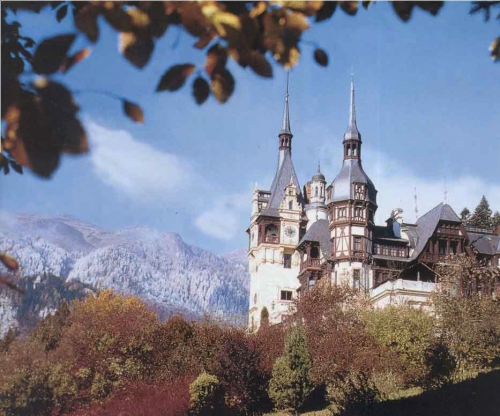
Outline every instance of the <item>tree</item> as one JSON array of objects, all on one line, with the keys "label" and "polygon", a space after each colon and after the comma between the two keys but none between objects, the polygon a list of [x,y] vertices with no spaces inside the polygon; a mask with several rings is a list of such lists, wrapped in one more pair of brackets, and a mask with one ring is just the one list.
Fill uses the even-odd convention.
[{"label": "tree", "polygon": [[191,407],[191,414],[194,416],[219,416],[223,410],[224,397],[222,387],[218,379],[214,376],[207,373],[201,373],[198,377],[189,387]]},{"label": "tree", "polygon": [[311,392],[313,387],[311,382],[310,373],[312,366],[312,361],[308,350],[306,338],[304,330],[301,325],[295,325],[291,330],[286,340],[284,352],[282,356],[277,359],[273,367],[272,376],[269,386],[269,395],[277,409],[297,411],[303,404]]},{"label": "tree", "polygon": [[[119,34],[119,50],[132,65],[139,69],[145,68],[152,56],[156,43],[170,27],[178,27],[197,39],[193,47],[206,54],[205,64],[199,69],[192,63],[180,63],[167,68],[156,87],[156,92],[180,90],[190,77],[192,93],[197,104],[202,105],[211,95],[222,104],[228,101],[235,89],[235,79],[226,66],[228,59],[232,59],[244,68],[248,67],[257,75],[268,78],[274,76],[270,60],[286,68],[295,66],[301,57],[302,36],[312,25],[330,19],[338,8],[352,17],[359,11],[359,1],[325,2],[321,1],[299,2],[231,2],[225,1],[203,2],[69,2],[28,2],[2,2],[2,123],[5,130],[0,157],[0,166],[6,174],[12,169],[20,173],[25,166],[43,178],[49,178],[59,166],[61,153],[77,154],[86,153],[89,149],[86,133],[79,119],[79,108],[73,97],[76,92],[50,77],[56,74],[65,74],[75,65],[89,56],[90,47],[75,51],[73,47],[77,39],[93,44],[99,41],[100,25],[103,19]],[[38,13],[45,7],[51,7],[58,21],[72,17],[76,31],[45,39],[36,48],[33,40],[22,35],[15,13],[20,9]],[[407,23],[416,7],[436,16],[445,2],[428,2],[392,2],[392,8],[400,19]],[[123,97],[111,96],[122,101],[122,108],[126,116],[138,123],[145,121],[143,111],[138,105]],[[491,8],[498,6],[498,2],[475,2],[472,13],[484,12],[488,20]],[[328,66],[328,54],[316,45],[312,55],[320,66]],[[491,54],[494,60],[500,59],[500,37],[492,43]],[[362,1],[363,8],[368,9],[374,1]],[[35,80],[33,75],[43,75],[42,79]]]},{"label": "tree", "polygon": [[495,211],[495,213],[493,215],[491,220],[492,224],[493,227],[500,226],[500,213],[499,211]]},{"label": "tree", "polygon": [[267,327],[269,324],[269,313],[267,307],[264,306],[261,311],[260,319],[260,323],[261,327]]},{"label": "tree", "polygon": [[470,216],[470,210],[466,207],[464,207],[460,214],[460,215],[462,222],[467,222]]},{"label": "tree", "polygon": [[482,228],[490,228],[492,224],[491,223],[492,212],[490,208],[489,204],[485,196],[483,195],[478,205],[475,209],[468,222],[468,225],[475,227]]}]

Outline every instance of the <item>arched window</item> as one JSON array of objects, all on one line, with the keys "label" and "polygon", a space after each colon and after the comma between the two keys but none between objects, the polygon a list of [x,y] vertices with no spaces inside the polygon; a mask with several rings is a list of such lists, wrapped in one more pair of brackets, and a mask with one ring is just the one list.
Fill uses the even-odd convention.
[{"label": "arched window", "polygon": [[266,242],[275,243],[279,243],[279,239],[278,228],[275,224],[270,224],[266,226],[265,231],[265,240]]},{"label": "arched window", "polygon": [[318,197],[318,187],[315,187],[315,197]]}]

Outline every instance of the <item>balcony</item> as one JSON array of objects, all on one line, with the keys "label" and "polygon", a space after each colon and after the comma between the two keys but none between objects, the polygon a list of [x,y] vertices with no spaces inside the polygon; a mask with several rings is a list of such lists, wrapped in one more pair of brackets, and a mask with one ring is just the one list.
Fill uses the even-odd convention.
[{"label": "balcony", "polygon": [[275,244],[279,244],[279,236],[265,236],[264,242],[267,243]]},{"label": "balcony", "polygon": [[426,252],[421,255],[420,260],[424,262],[428,262],[435,263],[442,261],[446,256],[445,254],[432,253],[428,253]]},{"label": "balcony", "polygon": [[301,263],[300,269],[300,273],[301,272],[306,269],[311,269],[320,270],[321,268],[320,263],[320,259],[318,258],[310,258],[305,261]]}]

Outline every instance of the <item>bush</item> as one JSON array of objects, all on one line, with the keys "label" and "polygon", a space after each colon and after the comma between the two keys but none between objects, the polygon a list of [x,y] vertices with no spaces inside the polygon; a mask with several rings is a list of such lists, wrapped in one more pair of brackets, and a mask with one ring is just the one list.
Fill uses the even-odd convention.
[{"label": "bush", "polygon": [[310,377],[310,372],[312,365],[311,359],[307,345],[304,329],[299,325],[293,327],[286,340],[284,354],[277,359],[273,367],[272,376],[269,386],[269,395],[276,408],[280,410],[287,410],[296,411],[302,406],[313,389]]},{"label": "bush", "polygon": [[127,416],[184,416],[189,413],[189,378],[180,378],[174,382],[152,385],[141,383],[132,383],[125,386],[118,392],[102,403],[96,402],[87,407],[83,407],[71,414],[74,416],[114,416],[118,415]]},{"label": "bush", "polygon": [[216,377],[207,373],[201,373],[198,377],[189,387],[191,410],[191,414],[194,416],[218,416],[224,411],[224,397],[221,384]]},{"label": "bush", "polygon": [[422,385],[426,383],[432,373],[429,363],[429,353],[437,342],[434,329],[435,325],[434,318],[424,311],[406,306],[388,306],[384,308],[372,310],[364,314],[367,331],[384,347],[397,354],[401,363],[405,380],[408,385]]}]

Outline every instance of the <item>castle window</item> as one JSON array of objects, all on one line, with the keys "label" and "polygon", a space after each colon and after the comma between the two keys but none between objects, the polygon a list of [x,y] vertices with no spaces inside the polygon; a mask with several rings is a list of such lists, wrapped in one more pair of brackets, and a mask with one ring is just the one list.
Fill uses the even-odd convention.
[{"label": "castle window", "polygon": [[283,301],[291,301],[292,299],[292,291],[285,290],[281,290],[280,300],[281,299]]},{"label": "castle window", "polygon": [[353,289],[359,289],[360,285],[360,269],[354,269],[353,272]]},{"label": "castle window", "polygon": [[439,240],[439,254],[442,255],[446,255],[446,241]]},{"label": "castle window", "polygon": [[389,254],[389,248],[385,246],[384,246],[382,250],[382,254],[386,256],[390,255]]},{"label": "castle window", "polygon": [[310,254],[311,258],[317,259],[321,256],[319,256],[319,251],[318,247],[312,247]]},{"label": "castle window", "polygon": [[293,208],[293,201],[289,201],[289,210],[292,210]]},{"label": "castle window", "polygon": [[315,187],[315,197],[318,197],[318,187]]},{"label": "castle window", "polygon": [[360,200],[364,199],[364,186],[360,184],[356,184],[355,187],[355,199],[360,199]]},{"label": "castle window", "polygon": [[257,302],[257,293],[255,293],[254,296],[254,304],[258,303]]},{"label": "castle window", "polygon": [[451,243],[450,241],[450,253],[455,255],[456,253],[457,255],[457,243],[456,241],[452,241]]},{"label": "castle window", "polygon": [[258,211],[260,212],[262,209],[262,203],[259,202],[258,205]]},{"label": "castle window", "polygon": [[361,237],[354,237],[354,250],[356,251],[360,251],[361,249]]},{"label": "castle window", "polygon": [[279,243],[278,227],[274,224],[270,224],[266,226],[265,231],[265,242],[272,243]]},{"label": "castle window", "polygon": [[321,189],[321,193],[320,191],[321,194],[321,197],[325,196],[324,195],[324,188],[323,187],[319,188]]},{"label": "castle window", "polygon": [[284,268],[286,268],[290,269],[291,267],[292,255],[290,254],[284,254]]}]

